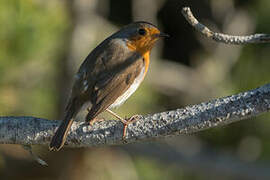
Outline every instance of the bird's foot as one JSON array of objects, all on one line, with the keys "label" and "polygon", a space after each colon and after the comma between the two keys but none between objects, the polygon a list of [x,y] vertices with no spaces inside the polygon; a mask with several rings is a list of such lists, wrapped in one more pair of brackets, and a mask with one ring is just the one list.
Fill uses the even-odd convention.
[{"label": "bird's foot", "polygon": [[122,120],[120,121],[124,124],[123,135],[122,139],[125,139],[126,135],[126,133],[128,125],[138,120],[141,116],[139,115],[134,115],[128,119],[124,119],[124,121]]},{"label": "bird's foot", "polygon": [[124,119],[109,109],[106,109],[107,112],[111,114],[111,115],[115,117],[122,122],[124,126],[122,139],[125,139],[126,135],[126,133],[128,125],[134,122],[139,119],[140,115],[133,115],[132,117]]}]

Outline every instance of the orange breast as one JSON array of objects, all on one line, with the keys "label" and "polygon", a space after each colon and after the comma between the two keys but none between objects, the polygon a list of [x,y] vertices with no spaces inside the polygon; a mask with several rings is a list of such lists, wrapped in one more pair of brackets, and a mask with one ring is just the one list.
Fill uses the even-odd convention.
[{"label": "orange breast", "polygon": [[140,43],[142,41],[132,41],[134,42],[129,42],[127,43],[127,47],[132,51],[136,51],[140,53],[143,56],[144,60],[144,64],[145,68],[144,73],[144,78],[146,74],[147,73],[150,61],[150,51],[151,49],[148,50],[144,48],[137,48],[142,46],[137,45],[136,43]]},{"label": "orange breast", "polygon": [[144,74],[144,78],[148,70],[150,61],[150,51],[147,52],[143,55],[145,68]]}]

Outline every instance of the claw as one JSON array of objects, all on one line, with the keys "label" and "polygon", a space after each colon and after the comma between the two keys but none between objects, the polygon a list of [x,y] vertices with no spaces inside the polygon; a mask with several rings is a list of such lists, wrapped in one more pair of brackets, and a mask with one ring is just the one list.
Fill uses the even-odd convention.
[{"label": "claw", "polygon": [[127,129],[128,125],[136,121],[137,121],[140,116],[141,115],[133,115],[133,116],[126,120],[125,121],[127,122],[123,122],[122,120],[123,125],[124,123],[123,135],[122,139],[125,139]]},{"label": "claw", "polygon": [[113,116],[120,120],[123,124],[124,126],[122,139],[124,140],[126,135],[127,128],[130,123],[132,123],[137,120],[140,116],[141,115],[134,115],[131,117],[127,119],[124,119],[109,109],[107,109],[105,110]]}]

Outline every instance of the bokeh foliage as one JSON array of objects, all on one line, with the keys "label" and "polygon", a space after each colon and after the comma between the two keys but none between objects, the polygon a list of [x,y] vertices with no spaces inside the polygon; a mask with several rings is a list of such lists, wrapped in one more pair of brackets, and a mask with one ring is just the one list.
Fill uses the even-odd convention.
[{"label": "bokeh foliage", "polygon": [[[156,47],[157,51],[151,58],[158,62],[173,62],[185,67],[202,75],[193,83],[205,81],[211,91],[204,91],[199,95],[181,91],[165,93],[154,86],[147,77],[145,82],[123,107],[116,111],[123,116],[133,115],[137,113],[144,114],[176,108],[189,104],[223,96],[229,95],[252,89],[269,82],[270,52],[270,44],[247,45],[239,50],[239,54],[223,76],[219,79],[207,76],[208,71],[219,77],[223,64],[229,54],[225,54],[221,57],[214,56],[217,44],[207,39],[203,38],[191,28],[180,14],[179,8],[185,5],[191,7],[197,17],[206,24],[221,31],[234,19],[230,19],[232,11],[244,11],[249,17],[254,28],[252,32],[270,33],[269,18],[270,1],[266,0],[228,0],[223,0],[179,2],[178,0],[167,0],[163,1],[154,1],[158,10],[152,14],[153,19],[163,30],[171,35],[171,39],[163,42],[165,47]],[[71,78],[62,73],[66,57],[72,50],[70,39],[75,26],[79,24],[74,17],[74,8],[80,7],[78,1],[69,1],[13,0],[0,0],[0,112],[2,116],[17,115],[35,116],[52,119],[59,118],[63,114],[59,109],[59,97],[68,93],[69,89],[59,89],[59,85],[63,82],[72,82]],[[127,172],[134,172],[133,179],[207,179],[208,173],[200,174],[190,166],[190,172],[174,164],[169,164],[159,161],[159,156],[154,159],[145,156],[139,157],[131,156],[128,152],[114,148],[102,148],[82,150],[65,150],[55,154],[49,153],[46,147],[38,147],[34,149],[47,159],[50,166],[47,170],[32,162],[25,152],[17,146],[0,145],[0,179],[19,179],[58,179],[62,177],[85,179],[126,179],[120,175],[122,168],[126,167]],[[268,138],[270,134],[269,113],[222,128],[218,128],[203,132],[192,136],[193,140],[185,144],[177,139],[172,141],[177,148],[185,148],[190,145],[190,151],[199,152],[206,146],[214,153],[225,153],[243,161],[252,163],[264,161],[270,164],[270,144]],[[95,29],[96,23],[104,22],[118,28],[136,18],[132,13],[134,6],[134,1],[118,1],[110,0],[94,1],[89,0],[89,3],[97,3],[96,7],[86,12],[101,18],[95,21],[89,17],[88,21]],[[104,23],[103,29],[96,29],[97,34],[88,34],[96,38],[91,45],[95,46],[104,39],[103,35],[108,29]],[[149,12],[144,9],[139,11],[138,15],[148,14],[152,8],[145,7]],[[75,16],[85,16],[83,11]],[[215,13],[217,7],[223,12]],[[150,71],[155,71],[155,66],[151,66]],[[81,42],[80,47],[89,45]],[[152,21],[150,17],[141,20]],[[31,174],[34,166],[36,174]],[[235,28],[242,27],[241,22]],[[161,66],[157,71],[161,70],[166,66]],[[167,140],[161,140],[165,145]],[[80,56],[87,57],[87,53]]]},{"label": "bokeh foliage", "polygon": [[56,62],[61,54],[65,36],[65,32],[70,25],[67,17],[67,13],[64,4],[58,1],[54,2],[46,2],[30,0],[25,1],[9,0],[4,0],[0,2],[0,79],[0,93],[1,99],[0,103],[1,113],[7,115],[32,115],[51,118],[56,115],[55,108],[55,76],[58,67],[55,67]]}]

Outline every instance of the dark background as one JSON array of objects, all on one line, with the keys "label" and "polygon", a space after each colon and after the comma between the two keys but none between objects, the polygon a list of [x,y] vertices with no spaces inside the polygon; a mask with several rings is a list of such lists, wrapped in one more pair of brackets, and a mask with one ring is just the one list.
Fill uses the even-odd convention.
[{"label": "dark background", "polygon": [[[151,55],[150,71],[145,80],[138,90],[117,112],[123,116],[129,116],[135,114],[146,114],[170,110],[252,89],[269,82],[270,50],[269,44],[258,44],[239,46],[216,43],[204,37],[193,29],[181,15],[181,7],[190,6],[195,16],[203,23],[215,31],[238,35],[270,32],[269,19],[270,0],[185,0],[79,0],[75,1],[51,0],[47,1],[35,0],[22,1],[18,0],[0,0],[0,112],[2,116],[33,116],[51,119],[61,119],[74,74],[88,53],[103,40],[124,25],[137,20],[148,21],[155,24],[164,32],[170,34],[171,38],[158,42]],[[45,168],[33,161],[27,152],[17,145],[0,145],[0,179],[38,179],[42,180],[51,179],[151,179],[155,180],[168,179],[225,179],[270,179],[270,132],[269,113],[220,128],[216,128],[192,135],[163,139],[159,141],[129,145],[82,149],[73,149],[65,148],[59,152],[49,152],[48,147],[34,146],[34,151],[42,157],[50,166]]]}]

